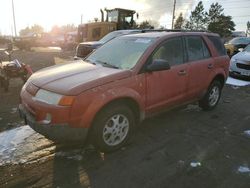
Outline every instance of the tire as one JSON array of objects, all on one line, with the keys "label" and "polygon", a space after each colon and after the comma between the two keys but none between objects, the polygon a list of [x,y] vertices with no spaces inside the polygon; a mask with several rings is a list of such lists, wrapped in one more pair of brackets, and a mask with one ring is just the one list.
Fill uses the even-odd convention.
[{"label": "tire", "polygon": [[208,111],[214,109],[217,105],[220,99],[221,95],[222,85],[220,81],[216,80],[214,80],[209,87],[206,94],[205,95],[199,102],[199,106],[204,110]]},{"label": "tire", "polygon": [[97,150],[99,150],[103,152],[110,152],[116,150],[120,148],[127,143],[127,141],[131,138],[133,131],[135,127],[135,119],[132,110],[128,107],[124,105],[119,104],[121,105],[115,104],[117,105],[111,105],[105,108],[99,113],[95,119],[92,130],[91,131],[91,136],[90,140]]}]

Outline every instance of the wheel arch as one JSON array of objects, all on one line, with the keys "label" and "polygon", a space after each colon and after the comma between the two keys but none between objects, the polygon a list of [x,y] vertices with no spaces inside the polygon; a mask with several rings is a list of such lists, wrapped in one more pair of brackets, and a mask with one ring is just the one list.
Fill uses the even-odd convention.
[{"label": "wheel arch", "polygon": [[94,122],[96,118],[104,109],[110,106],[115,105],[125,105],[129,107],[135,115],[136,123],[139,123],[141,118],[141,110],[139,105],[137,101],[134,99],[130,97],[121,97],[110,101],[101,107],[97,112],[94,117],[92,122]]},{"label": "wheel arch", "polygon": [[226,82],[225,77],[223,74],[217,74],[214,78],[210,84],[210,85],[216,80],[217,80],[221,83],[222,87],[225,85],[225,80]]},{"label": "wheel arch", "polygon": [[135,113],[136,123],[139,122],[144,119],[145,114],[144,105],[144,97],[134,90],[133,90],[129,88],[120,88],[118,89],[107,90],[106,92],[101,93],[91,100],[92,102],[87,106],[85,111],[81,119],[81,125],[86,128],[91,128],[96,118],[101,111],[105,108],[111,105],[118,104],[122,104],[127,105],[132,111],[134,115]]}]

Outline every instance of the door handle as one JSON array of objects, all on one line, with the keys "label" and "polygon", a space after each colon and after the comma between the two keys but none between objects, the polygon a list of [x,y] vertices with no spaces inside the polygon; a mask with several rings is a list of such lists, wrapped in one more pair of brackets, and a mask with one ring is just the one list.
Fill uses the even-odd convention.
[{"label": "door handle", "polygon": [[214,67],[213,64],[209,64],[207,67],[209,68],[207,69],[212,69]]},{"label": "door handle", "polygon": [[178,75],[183,76],[187,74],[188,73],[184,70],[180,70],[178,73]]}]

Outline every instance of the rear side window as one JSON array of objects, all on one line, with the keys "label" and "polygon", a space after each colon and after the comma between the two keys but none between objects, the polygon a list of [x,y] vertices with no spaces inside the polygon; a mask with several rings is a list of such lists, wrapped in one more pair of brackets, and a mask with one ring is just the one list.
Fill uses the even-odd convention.
[{"label": "rear side window", "polygon": [[208,36],[209,40],[214,44],[214,46],[216,49],[219,55],[222,56],[227,55],[226,50],[224,46],[221,41],[220,37],[212,36]]},{"label": "rear side window", "polygon": [[186,42],[188,57],[189,61],[194,61],[203,59],[207,59],[207,58],[211,57],[211,55],[206,45],[203,40],[200,36],[190,36],[186,37]]}]

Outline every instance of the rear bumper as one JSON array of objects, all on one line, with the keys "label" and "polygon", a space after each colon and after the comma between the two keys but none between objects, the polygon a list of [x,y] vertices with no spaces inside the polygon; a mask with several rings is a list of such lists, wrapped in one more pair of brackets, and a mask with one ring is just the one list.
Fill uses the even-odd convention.
[{"label": "rear bumper", "polygon": [[25,120],[25,123],[29,125],[32,129],[41,134],[47,138],[54,141],[62,143],[67,143],[71,142],[75,143],[78,142],[82,144],[85,140],[87,136],[88,132],[88,128],[73,128],[71,127],[67,124],[48,124],[40,123],[36,121],[34,116],[27,110],[25,108],[21,103],[19,106],[19,113],[21,118]]}]

